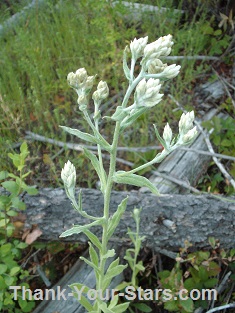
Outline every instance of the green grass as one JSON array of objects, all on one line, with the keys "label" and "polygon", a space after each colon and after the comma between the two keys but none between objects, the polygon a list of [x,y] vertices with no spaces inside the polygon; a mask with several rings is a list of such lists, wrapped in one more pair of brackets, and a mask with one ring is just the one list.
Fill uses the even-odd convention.
[{"label": "green grass", "polygon": [[[1,132],[0,145],[0,151],[3,160],[1,165],[4,170],[9,168],[7,153],[11,145],[22,140],[27,130],[55,139],[73,141],[74,139],[64,133],[59,129],[58,125],[65,125],[85,129],[85,125],[78,110],[76,103],[76,95],[67,85],[66,77],[68,73],[84,66],[90,75],[98,74],[97,82],[102,79],[107,81],[111,91],[111,97],[125,88],[127,84],[122,71],[122,52],[124,48],[133,38],[149,35],[149,41],[154,41],[160,36],[172,33],[175,44],[171,55],[193,55],[197,54],[210,55],[212,47],[212,39],[216,36],[208,30],[213,21],[208,21],[208,17],[200,5],[194,16],[184,16],[184,23],[181,15],[176,15],[173,11],[173,7],[168,12],[153,16],[147,13],[143,14],[141,22],[130,22],[122,18],[120,14],[126,13],[126,9],[120,4],[114,9],[104,0],[59,1],[51,0],[40,10],[32,10],[25,20],[5,37],[0,38],[0,97],[0,128]],[[61,149],[52,145],[33,142],[29,145],[33,156],[28,165],[33,168],[36,181],[40,185],[58,185],[59,181],[60,170],[66,160],[70,157],[76,165],[83,167],[83,173],[78,180],[79,184],[85,183],[89,187],[94,186],[96,179],[90,169],[90,165],[83,155],[68,150],[63,152],[58,157],[54,157]],[[173,104],[166,96],[157,109],[147,116],[137,121],[135,130],[130,130],[130,138],[123,138],[122,144],[128,146],[137,146],[157,143],[147,123],[157,123],[160,128],[169,120],[173,123],[180,113],[172,113]],[[192,60],[184,60],[176,62],[182,66],[181,74],[169,84],[165,84],[164,88],[171,93],[188,108],[192,108],[190,101],[190,94],[193,88],[196,77],[206,69],[206,64]],[[108,138],[111,131],[111,125],[105,129]],[[132,160],[139,159],[139,155],[133,156],[125,155]],[[8,17],[4,12],[0,20]],[[142,1],[142,3],[151,3],[151,1]],[[161,0],[156,2],[161,7]]]}]

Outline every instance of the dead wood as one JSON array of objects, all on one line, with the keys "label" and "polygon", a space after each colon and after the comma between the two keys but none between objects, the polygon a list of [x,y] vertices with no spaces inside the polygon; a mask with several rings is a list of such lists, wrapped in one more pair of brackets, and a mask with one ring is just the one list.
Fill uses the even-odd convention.
[{"label": "dead wood", "polygon": [[[128,202],[127,209],[122,218],[112,239],[113,242],[123,245],[128,243],[127,228],[135,229],[135,225],[131,215],[134,207],[143,208],[141,215],[141,234],[146,236],[144,245],[151,248],[156,251],[160,249],[167,249],[173,251],[177,250],[184,245],[186,239],[196,247],[203,247],[208,246],[208,237],[213,237],[220,240],[222,247],[227,248],[235,247],[235,199],[229,198],[215,197],[211,195],[165,195],[158,197],[148,193],[144,194],[137,191],[125,192],[117,192],[113,191],[112,196],[110,213],[113,214],[121,200],[128,196]],[[74,225],[84,225],[89,221],[79,215],[79,213],[73,209],[63,189],[52,189],[46,188],[40,190],[38,196],[25,196],[25,201],[27,209],[25,226],[29,228],[36,223],[42,232],[41,239],[47,241],[56,240],[86,242],[87,238],[82,234],[72,236],[64,238],[59,238],[60,234]],[[103,208],[103,198],[101,192],[91,189],[82,189],[83,208],[89,215],[102,216]],[[92,229],[98,237],[101,237],[101,228],[97,227]]]}]

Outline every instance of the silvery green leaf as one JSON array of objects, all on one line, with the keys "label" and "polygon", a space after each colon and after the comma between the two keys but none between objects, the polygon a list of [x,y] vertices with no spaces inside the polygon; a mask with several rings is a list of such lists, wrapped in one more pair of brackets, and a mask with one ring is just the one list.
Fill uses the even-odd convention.
[{"label": "silvery green leaf", "polygon": [[83,232],[89,239],[93,244],[94,245],[100,250],[102,246],[100,241],[96,235],[95,235],[87,229],[84,229]]},{"label": "silvery green leaf", "polygon": [[98,133],[97,132],[97,137],[95,137],[87,133],[82,132],[76,129],[74,129],[64,126],[60,126],[62,129],[71,134],[74,135],[79,138],[85,141],[86,141],[97,144],[101,145],[105,150],[110,151],[110,146],[102,136]]},{"label": "silvery green leaf", "polygon": [[88,242],[89,246],[89,253],[91,261],[98,267],[99,263],[99,259],[97,253],[94,248],[90,242]]},{"label": "silvery green leaf", "polygon": [[87,231],[90,227],[100,225],[104,224],[103,223],[103,219],[101,218],[87,225],[82,226],[78,225],[74,225],[71,229],[65,231],[59,236],[61,237],[65,237],[70,236],[74,234],[78,234],[85,231],[86,229]]},{"label": "silvery green leaf", "polygon": [[118,267],[119,263],[119,257],[113,261],[109,266],[107,271],[112,270],[110,269],[116,268],[117,265]]},{"label": "silvery green leaf", "polygon": [[79,138],[86,141],[93,143],[97,143],[97,138],[96,138],[93,136],[87,133],[82,132],[76,129],[74,129],[64,126],[60,126],[61,128],[70,134],[74,135]]},{"label": "silvery green leaf", "polygon": [[130,302],[126,302],[126,303],[119,304],[115,306],[112,310],[114,313],[121,313],[126,312],[126,311],[129,306]]},{"label": "silvery green leaf", "polygon": [[158,131],[156,126],[154,124],[155,133],[157,138],[163,147],[167,150],[167,146],[165,142],[161,137]]},{"label": "silvery green leaf", "polygon": [[104,280],[102,283],[102,285],[104,289],[108,288],[108,285],[109,287],[111,281],[113,278],[113,277],[117,276],[124,271],[124,270],[127,266],[127,264],[125,265],[119,265],[114,268],[110,269],[108,269],[105,275]]},{"label": "silvery green leaf", "polygon": [[99,307],[102,311],[104,313],[113,313],[115,312],[107,308],[107,304],[104,302],[101,303],[99,303]]},{"label": "silvery green leaf", "polygon": [[[99,162],[97,158],[92,152],[85,148],[84,149],[84,153],[90,160],[99,177],[100,181],[104,184],[106,183],[104,182],[103,181],[102,175]],[[106,179],[106,174],[105,177]]]},{"label": "silvery green leaf", "polygon": [[107,236],[108,240],[110,239],[116,228],[119,223],[122,216],[125,211],[127,204],[128,197],[126,197],[118,206],[117,210],[116,211],[110,219],[109,223],[108,228]]},{"label": "silvery green leaf", "polygon": [[89,287],[83,284],[77,283],[75,283],[68,286],[72,289],[73,293],[73,296],[81,303],[83,307],[84,306],[87,311],[90,312],[93,310],[93,306],[91,304],[86,298],[86,297],[80,294],[81,297],[78,298],[78,290],[79,292],[82,288],[84,294],[87,294],[90,289]]},{"label": "silvery green leaf", "polygon": [[145,112],[146,112],[148,108],[146,107],[139,107],[141,108],[136,108],[134,113],[132,113],[128,116],[121,122],[121,126],[120,130],[122,131],[123,130],[127,127],[129,126],[139,117]]},{"label": "silvery green leaf", "polygon": [[90,302],[89,302],[85,296],[81,295],[80,296],[78,299],[78,295],[75,291],[73,294],[76,300],[76,297],[79,302],[87,311],[88,312],[92,313],[92,312],[96,313],[98,311],[93,311],[93,307]]},{"label": "silvery green leaf", "polygon": [[105,259],[109,258],[114,257],[115,253],[115,250],[113,249],[109,250],[108,250],[106,254],[101,257],[104,259]]},{"label": "silvery green leaf", "polygon": [[127,112],[125,111],[124,110],[122,106],[118,106],[116,109],[116,110],[112,116],[111,115],[111,119],[117,121],[121,121],[127,116]]},{"label": "silvery green leaf", "polygon": [[95,270],[98,275],[100,273],[100,269],[97,267],[99,266],[97,266],[91,261],[82,256],[80,256],[81,261],[82,260]]},{"label": "silvery green leaf", "polygon": [[124,73],[127,79],[130,80],[130,70],[127,64],[127,55],[126,50],[127,52],[127,46],[124,50],[123,55],[123,67]]},{"label": "silvery green leaf", "polygon": [[147,178],[134,174],[127,173],[123,171],[117,171],[113,177],[114,182],[123,184],[127,184],[139,187],[148,187],[152,193],[157,194],[155,195],[160,195],[158,190]]}]

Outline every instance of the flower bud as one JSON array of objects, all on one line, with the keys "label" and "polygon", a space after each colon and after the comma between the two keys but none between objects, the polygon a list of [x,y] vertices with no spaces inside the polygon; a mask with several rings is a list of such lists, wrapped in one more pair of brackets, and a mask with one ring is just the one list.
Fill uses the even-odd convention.
[{"label": "flower bud", "polygon": [[92,88],[94,83],[95,76],[88,76],[86,80],[85,87],[85,93],[88,94]]},{"label": "flower bud", "polygon": [[194,111],[192,111],[185,114],[184,112],[182,115],[179,122],[179,134],[185,134],[193,127],[194,115]]},{"label": "flower bud", "polygon": [[87,77],[87,73],[85,69],[84,68],[80,68],[82,69],[78,69],[75,73],[72,72],[68,74],[67,79],[69,85],[73,88],[77,90],[83,87],[86,81]]},{"label": "flower bud", "polygon": [[147,37],[137,39],[135,38],[130,44],[130,49],[132,54],[132,58],[135,60],[136,60],[143,55],[144,49],[146,47],[148,40],[148,36],[145,36]]},{"label": "flower bud", "polygon": [[92,98],[96,103],[98,103],[102,101],[103,100],[108,97],[109,93],[109,89],[107,83],[103,81],[100,81],[97,87],[97,90],[93,93]]},{"label": "flower bud", "polygon": [[151,74],[156,74],[162,72],[167,66],[167,64],[163,64],[161,60],[159,59],[154,59],[153,61],[152,59],[148,65],[148,73]]},{"label": "flower bud", "polygon": [[67,75],[67,79],[68,83],[72,88],[77,89],[78,87],[77,78],[76,80],[76,75],[72,72],[71,72]]},{"label": "flower bud", "polygon": [[184,144],[188,144],[192,142],[195,138],[196,137],[198,132],[197,131],[196,125],[195,127],[191,129],[183,136],[182,140]]},{"label": "flower bud", "polygon": [[107,83],[103,81],[100,81],[97,87],[98,92],[99,90],[100,98],[103,99],[104,99],[108,97],[109,93],[109,89]]},{"label": "flower bud", "polygon": [[64,166],[64,167],[61,172],[61,177],[65,185],[68,189],[73,188],[75,188],[76,178],[76,171],[74,165],[68,160],[67,164],[66,162]]},{"label": "flower bud", "polygon": [[165,67],[164,71],[161,73],[165,76],[164,77],[169,79],[172,78],[176,77],[179,73],[179,71],[181,67],[180,65],[172,64],[172,65]]},{"label": "flower bud", "polygon": [[83,111],[87,109],[88,100],[86,96],[86,95],[83,94],[83,95],[78,96],[78,98],[77,102],[79,106],[79,108],[82,112]]},{"label": "flower bud", "polygon": [[170,146],[170,145],[172,138],[172,131],[168,123],[167,123],[164,128],[163,137],[164,140],[166,144],[166,146]]},{"label": "flower bud", "polygon": [[87,70],[86,72],[85,68],[81,68],[77,70],[75,74],[79,85],[81,85],[85,83],[87,79]]}]

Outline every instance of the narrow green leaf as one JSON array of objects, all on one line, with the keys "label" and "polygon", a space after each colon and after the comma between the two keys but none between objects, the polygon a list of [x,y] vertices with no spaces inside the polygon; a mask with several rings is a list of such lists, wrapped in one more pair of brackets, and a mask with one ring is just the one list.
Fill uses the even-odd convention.
[{"label": "narrow green leaf", "polygon": [[100,269],[97,267],[99,266],[97,266],[91,261],[90,261],[84,257],[82,256],[80,256],[81,261],[82,260],[91,267],[98,273],[100,273]]},{"label": "narrow green leaf", "polygon": [[112,279],[116,276],[117,276],[124,271],[124,270],[127,266],[127,264],[125,265],[119,265],[114,268],[110,269],[112,270],[107,270],[105,275],[103,285],[105,290],[108,286],[109,286]]},{"label": "narrow green leaf", "polygon": [[123,55],[123,70],[125,75],[128,80],[130,80],[130,70],[127,64],[127,51],[128,47],[127,46],[124,50]]},{"label": "narrow green leaf", "polygon": [[101,173],[102,169],[100,168],[100,164],[98,160],[98,159],[92,152],[85,148],[83,148],[85,156],[89,158],[91,162],[99,177],[100,181],[104,183],[102,184],[105,184],[105,182],[103,182],[102,171]]},{"label": "narrow green leaf", "polygon": [[65,237],[70,236],[74,234],[78,234],[85,231],[86,229],[87,231],[90,227],[95,226],[101,225],[103,224],[103,220],[102,219],[98,219],[100,220],[97,220],[87,225],[82,226],[76,225],[74,225],[71,229],[67,230],[60,235],[60,237]]},{"label": "narrow green leaf", "polygon": [[74,135],[79,138],[85,141],[87,141],[93,143],[97,143],[97,141],[95,137],[87,133],[82,132],[76,129],[74,129],[64,126],[60,126],[61,128],[70,134]]},{"label": "narrow green leaf", "polygon": [[126,175],[124,171],[117,171],[113,177],[114,182],[123,184],[127,184],[140,187],[148,187],[152,193],[157,194],[155,195],[160,195],[158,190],[157,189],[147,178],[134,174],[130,174],[126,173]]},{"label": "narrow green leaf", "polygon": [[127,113],[122,106],[117,106],[117,107],[114,113],[111,117],[112,120],[117,121],[122,121],[127,115]]},{"label": "narrow green leaf", "polygon": [[70,285],[69,286],[73,291],[74,292],[76,293],[82,289],[83,291],[81,292],[87,294],[90,289],[89,287],[83,284],[79,283],[74,283]]},{"label": "narrow green leaf", "polygon": [[109,309],[107,306],[108,305],[104,302],[103,302],[99,304],[99,308],[105,313],[114,313],[114,311]]},{"label": "narrow green leaf", "polygon": [[119,264],[119,257],[113,261],[109,266],[107,272],[112,269],[117,267]]},{"label": "narrow green leaf", "polygon": [[87,229],[84,229],[83,232],[89,239],[93,244],[94,245],[100,250],[102,246],[100,241],[96,235],[95,235]]},{"label": "narrow green leaf", "polygon": [[97,253],[90,242],[88,242],[89,246],[89,253],[91,261],[95,264],[94,265],[98,267],[99,263],[99,259]]},{"label": "narrow green leaf", "polygon": [[119,205],[116,211],[110,219],[109,221],[108,228],[107,236],[108,240],[110,239],[119,223],[122,216],[126,209],[128,197],[126,197]]},{"label": "narrow green leaf", "polygon": [[77,295],[75,291],[73,294],[75,298],[76,299],[77,299],[82,306],[89,312],[92,312],[93,308],[92,304],[87,300],[85,296],[81,295],[82,296],[78,297],[78,293]]},{"label": "narrow green leaf", "polygon": [[115,250],[113,249],[109,250],[108,251],[105,255],[104,254],[102,258],[105,259],[109,258],[114,257],[115,253]]},{"label": "narrow green leaf", "polygon": [[79,138],[85,141],[86,141],[97,144],[101,145],[105,150],[110,151],[110,146],[100,134],[97,135],[97,137],[95,137],[87,133],[82,132],[76,129],[74,129],[64,126],[60,126],[62,129],[71,134],[74,135]]},{"label": "narrow green leaf", "polygon": [[119,304],[115,306],[112,310],[114,313],[121,313],[126,312],[126,311],[129,306],[130,302],[126,302],[126,303]]},{"label": "narrow green leaf", "polygon": [[166,143],[165,142],[161,137],[157,129],[156,125],[152,125],[154,126],[156,136],[159,141],[163,147],[167,150]]},{"label": "narrow green leaf", "polygon": [[124,129],[132,124],[133,124],[134,121],[138,118],[149,109],[145,107],[141,107],[137,109],[136,109],[134,113],[125,118],[121,123],[120,131],[123,131]]}]

